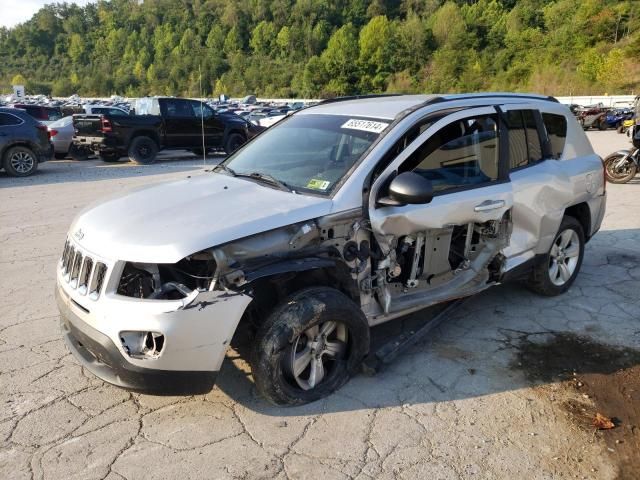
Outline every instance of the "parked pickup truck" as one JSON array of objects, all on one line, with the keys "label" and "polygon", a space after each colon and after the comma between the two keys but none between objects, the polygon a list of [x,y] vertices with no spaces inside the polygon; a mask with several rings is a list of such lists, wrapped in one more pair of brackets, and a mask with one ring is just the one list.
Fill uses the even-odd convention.
[{"label": "parked pickup truck", "polygon": [[206,149],[222,148],[229,154],[261,130],[235,114],[217,113],[213,109],[197,100],[163,97],[148,97],[139,99],[134,104],[135,115],[87,114],[75,115],[73,120],[75,133],[74,143],[96,153],[106,162],[114,162],[127,155],[131,161],[140,164],[149,164],[154,162],[159,151],[165,149],[187,149],[199,155],[203,154],[203,142]]}]

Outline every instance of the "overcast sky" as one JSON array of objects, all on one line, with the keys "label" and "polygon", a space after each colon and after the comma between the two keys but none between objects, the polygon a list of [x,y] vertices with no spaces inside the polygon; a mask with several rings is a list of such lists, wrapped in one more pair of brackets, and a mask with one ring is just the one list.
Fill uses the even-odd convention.
[{"label": "overcast sky", "polygon": [[[29,20],[43,5],[47,4],[60,2],[61,4],[64,0],[0,0],[0,26],[11,27],[19,23]],[[91,0],[66,0],[69,3],[75,3],[79,5],[86,5]]]}]

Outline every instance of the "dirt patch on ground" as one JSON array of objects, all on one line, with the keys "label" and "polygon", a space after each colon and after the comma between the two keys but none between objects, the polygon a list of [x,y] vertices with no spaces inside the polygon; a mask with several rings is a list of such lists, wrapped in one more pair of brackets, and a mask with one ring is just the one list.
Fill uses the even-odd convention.
[{"label": "dirt patch on ground", "polygon": [[[513,363],[515,368],[523,370],[529,381],[538,384],[551,382],[560,386],[563,394],[558,399],[561,406],[568,412],[568,416],[578,427],[589,431],[606,443],[607,452],[618,467],[618,479],[640,479],[640,350],[607,346],[586,338],[564,333],[537,333],[519,336],[517,360]],[[613,426],[602,421],[602,417],[612,421]],[[598,413],[602,416],[596,420]]]}]

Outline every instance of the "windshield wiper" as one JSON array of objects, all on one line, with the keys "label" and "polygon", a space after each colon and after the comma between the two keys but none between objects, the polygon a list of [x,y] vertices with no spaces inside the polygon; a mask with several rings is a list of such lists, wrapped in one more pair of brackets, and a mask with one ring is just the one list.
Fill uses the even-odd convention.
[{"label": "windshield wiper", "polygon": [[225,171],[234,177],[237,176],[236,172],[225,164],[220,163],[213,167],[212,171],[214,171],[219,168]]},{"label": "windshield wiper", "polygon": [[263,173],[259,172],[253,172],[249,173],[235,173],[235,177],[242,177],[255,179],[269,184],[277,187],[282,190],[293,192],[293,189],[283,182],[268,174]]}]

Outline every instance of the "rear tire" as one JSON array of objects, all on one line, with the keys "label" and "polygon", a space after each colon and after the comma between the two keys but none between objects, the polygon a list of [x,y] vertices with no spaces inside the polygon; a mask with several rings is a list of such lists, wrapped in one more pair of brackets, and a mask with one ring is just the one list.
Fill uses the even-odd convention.
[{"label": "rear tire", "polygon": [[128,156],[131,161],[135,163],[145,165],[154,163],[158,152],[158,146],[154,140],[145,136],[140,136],[133,139],[128,150]]},{"label": "rear tire", "polygon": [[632,158],[628,158],[624,165],[618,168],[615,168],[615,164],[622,158],[621,154],[614,153],[604,159],[605,173],[607,181],[611,183],[621,184],[629,182],[637,173],[637,166]]},{"label": "rear tire", "polygon": [[17,146],[11,148],[5,153],[3,161],[3,166],[8,175],[16,177],[24,177],[34,174],[38,166],[38,161],[36,156],[32,150],[23,146]]},{"label": "rear tire", "polygon": [[69,147],[69,151],[68,153],[70,157],[74,160],[79,161],[87,161],[91,153],[87,148],[79,146],[73,144]]},{"label": "rear tire", "polygon": [[345,384],[358,368],[369,349],[369,327],[365,316],[357,305],[340,291],[327,287],[312,287],[297,292],[282,301],[274,310],[259,330],[252,346],[251,359],[252,372],[258,392],[270,402],[276,405],[301,405],[326,397]]},{"label": "rear tire", "polygon": [[121,155],[116,153],[110,153],[108,154],[100,154],[99,157],[103,162],[112,163],[118,162],[121,157]]},{"label": "rear tire", "polygon": [[225,143],[224,149],[226,154],[231,154],[246,142],[244,136],[238,133],[231,133],[228,137]]},{"label": "rear tire", "polygon": [[582,226],[578,220],[570,216],[565,216],[562,221],[557,234],[548,252],[540,263],[534,267],[527,284],[532,291],[544,296],[555,296],[566,292],[572,285],[580,270],[584,254],[585,238]]}]

